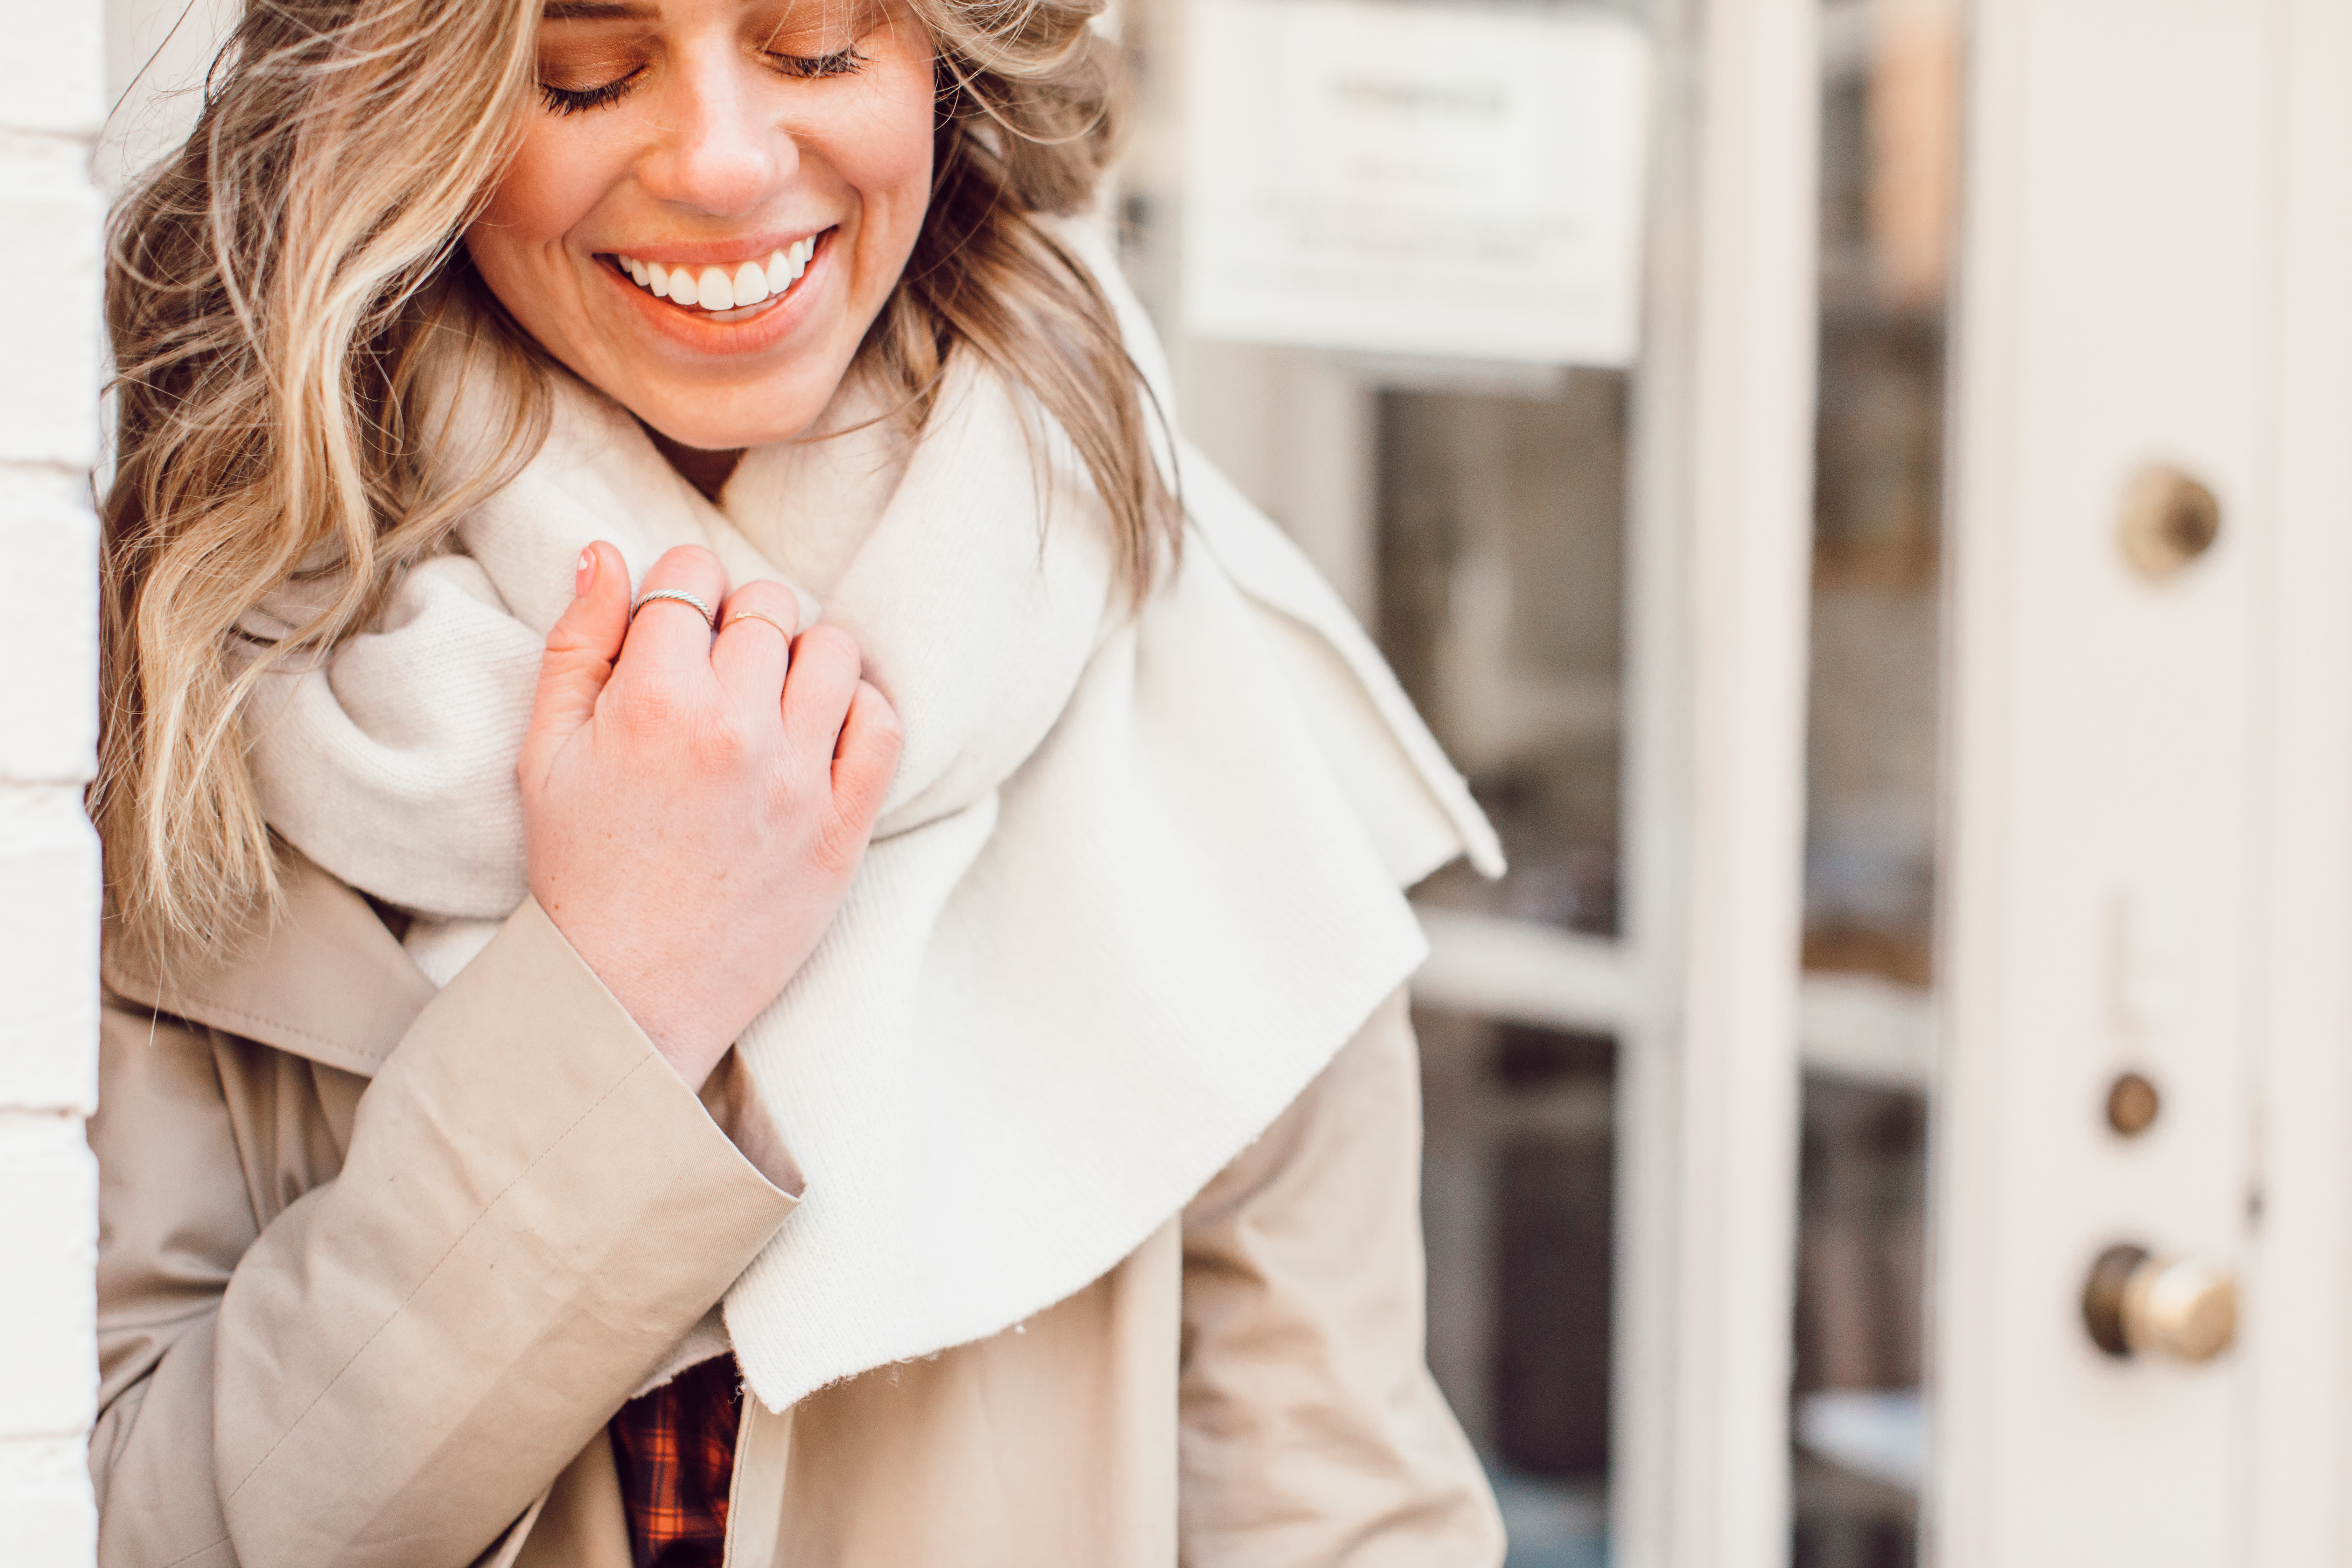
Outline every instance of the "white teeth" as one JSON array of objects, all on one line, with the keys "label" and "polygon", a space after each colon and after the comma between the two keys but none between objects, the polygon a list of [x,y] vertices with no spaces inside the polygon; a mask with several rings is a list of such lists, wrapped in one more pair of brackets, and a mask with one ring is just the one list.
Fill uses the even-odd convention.
[{"label": "white teeth", "polygon": [[679,305],[717,312],[747,307],[786,293],[805,272],[817,246],[816,237],[794,241],[790,247],[771,253],[764,264],[750,259],[731,268],[715,265],[696,269],[614,254],[618,268],[640,286]]}]

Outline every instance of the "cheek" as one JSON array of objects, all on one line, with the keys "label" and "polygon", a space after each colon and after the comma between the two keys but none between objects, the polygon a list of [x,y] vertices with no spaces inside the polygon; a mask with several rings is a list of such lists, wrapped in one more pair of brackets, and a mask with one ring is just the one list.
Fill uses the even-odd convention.
[{"label": "cheek", "polygon": [[492,188],[487,204],[467,236],[468,247],[492,275],[529,265],[533,255],[544,255],[590,212],[605,184],[591,138],[563,134],[564,128],[545,117],[535,115],[522,136],[513,160]]},{"label": "cheek", "polygon": [[918,58],[877,59],[873,67],[875,90],[854,123],[845,124],[836,141],[835,166],[857,190],[869,233],[861,241],[903,257],[911,247],[928,205],[932,172],[934,107],[931,65],[927,53]]}]

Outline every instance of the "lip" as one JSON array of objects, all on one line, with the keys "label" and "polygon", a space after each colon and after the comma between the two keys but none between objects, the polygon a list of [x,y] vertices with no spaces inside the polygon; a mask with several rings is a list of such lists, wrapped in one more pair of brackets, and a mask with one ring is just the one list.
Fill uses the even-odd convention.
[{"label": "lip", "polygon": [[805,231],[704,243],[632,248],[625,252],[642,261],[670,266],[720,266],[764,257],[800,239],[814,237],[819,242],[801,278],[782,299],[752,318],[722,322],[657,299],[622,272],[614,258],[625,251],[603,247],[593,253],[593,266],[653,330],[672,342],[700,354],[750,353],[772,347],[811,316],[815,295],[832,283],[831,261],[839,232],[837,226],[811,234]]},{"label": "lip", "polygon": [[839,228],[835,223],[815,228],[770,231],[721,240],[638,247],[631,245],[597,247],[593,253],[600,256],[627,255],[646,262],[659,262],[667,267],[733,266],[747,260],[765,261],[768,256],[803,240],[818,240]]}]

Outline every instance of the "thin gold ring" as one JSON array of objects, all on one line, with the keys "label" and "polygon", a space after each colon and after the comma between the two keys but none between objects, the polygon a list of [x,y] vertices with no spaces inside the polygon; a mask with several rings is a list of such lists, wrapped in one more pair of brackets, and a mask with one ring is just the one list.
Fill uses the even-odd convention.
[{"label": "thin gold ring", "polygon": [[646,607],[655,602],[666,600],[675,601],[690,606],[700,615],[708,628],[715,625],[715,616],[708,604],[697,595],[684,590],[664,589],[647,592],[637,599],[631,611],[631,621]]},{"label": "thin gold ring", "polygon": [[729,616],[726,624],[729,627],[747,618],[765,622],[779,631],[784,637],[788,647],[793,639],[793,633],[772,616],[755,610],[737,610]]}]

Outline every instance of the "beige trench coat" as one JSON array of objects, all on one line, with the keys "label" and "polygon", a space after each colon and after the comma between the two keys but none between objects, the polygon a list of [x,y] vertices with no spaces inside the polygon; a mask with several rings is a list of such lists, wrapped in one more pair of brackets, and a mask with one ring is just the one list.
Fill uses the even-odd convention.
[{"label": "beige trench coat", "polygon": [[[100,1414],[91,1444],[103,1568],[464,1568],[465,1563],[627,1568],[631,1550],[604,1424],[787,1219],[803,1178],[730,1058],[698,1099],[530,902],[476,963],[437,995],[366,901],[315,868],[298,867],[287,919],[215,968],[167,977],[109,952],[100,1110],[89,1131],[101,1167]],[[1271,1130],[1115,1270],[1013,1331],[826,1388],[779,1416],[747,1400],[730,1516],[729,1568],[1221,1568],[1495,1564],[1502,1542],[1489,1491],[1423,1363],[1415,1051],[1401,999],[1386,1005]]]}]

